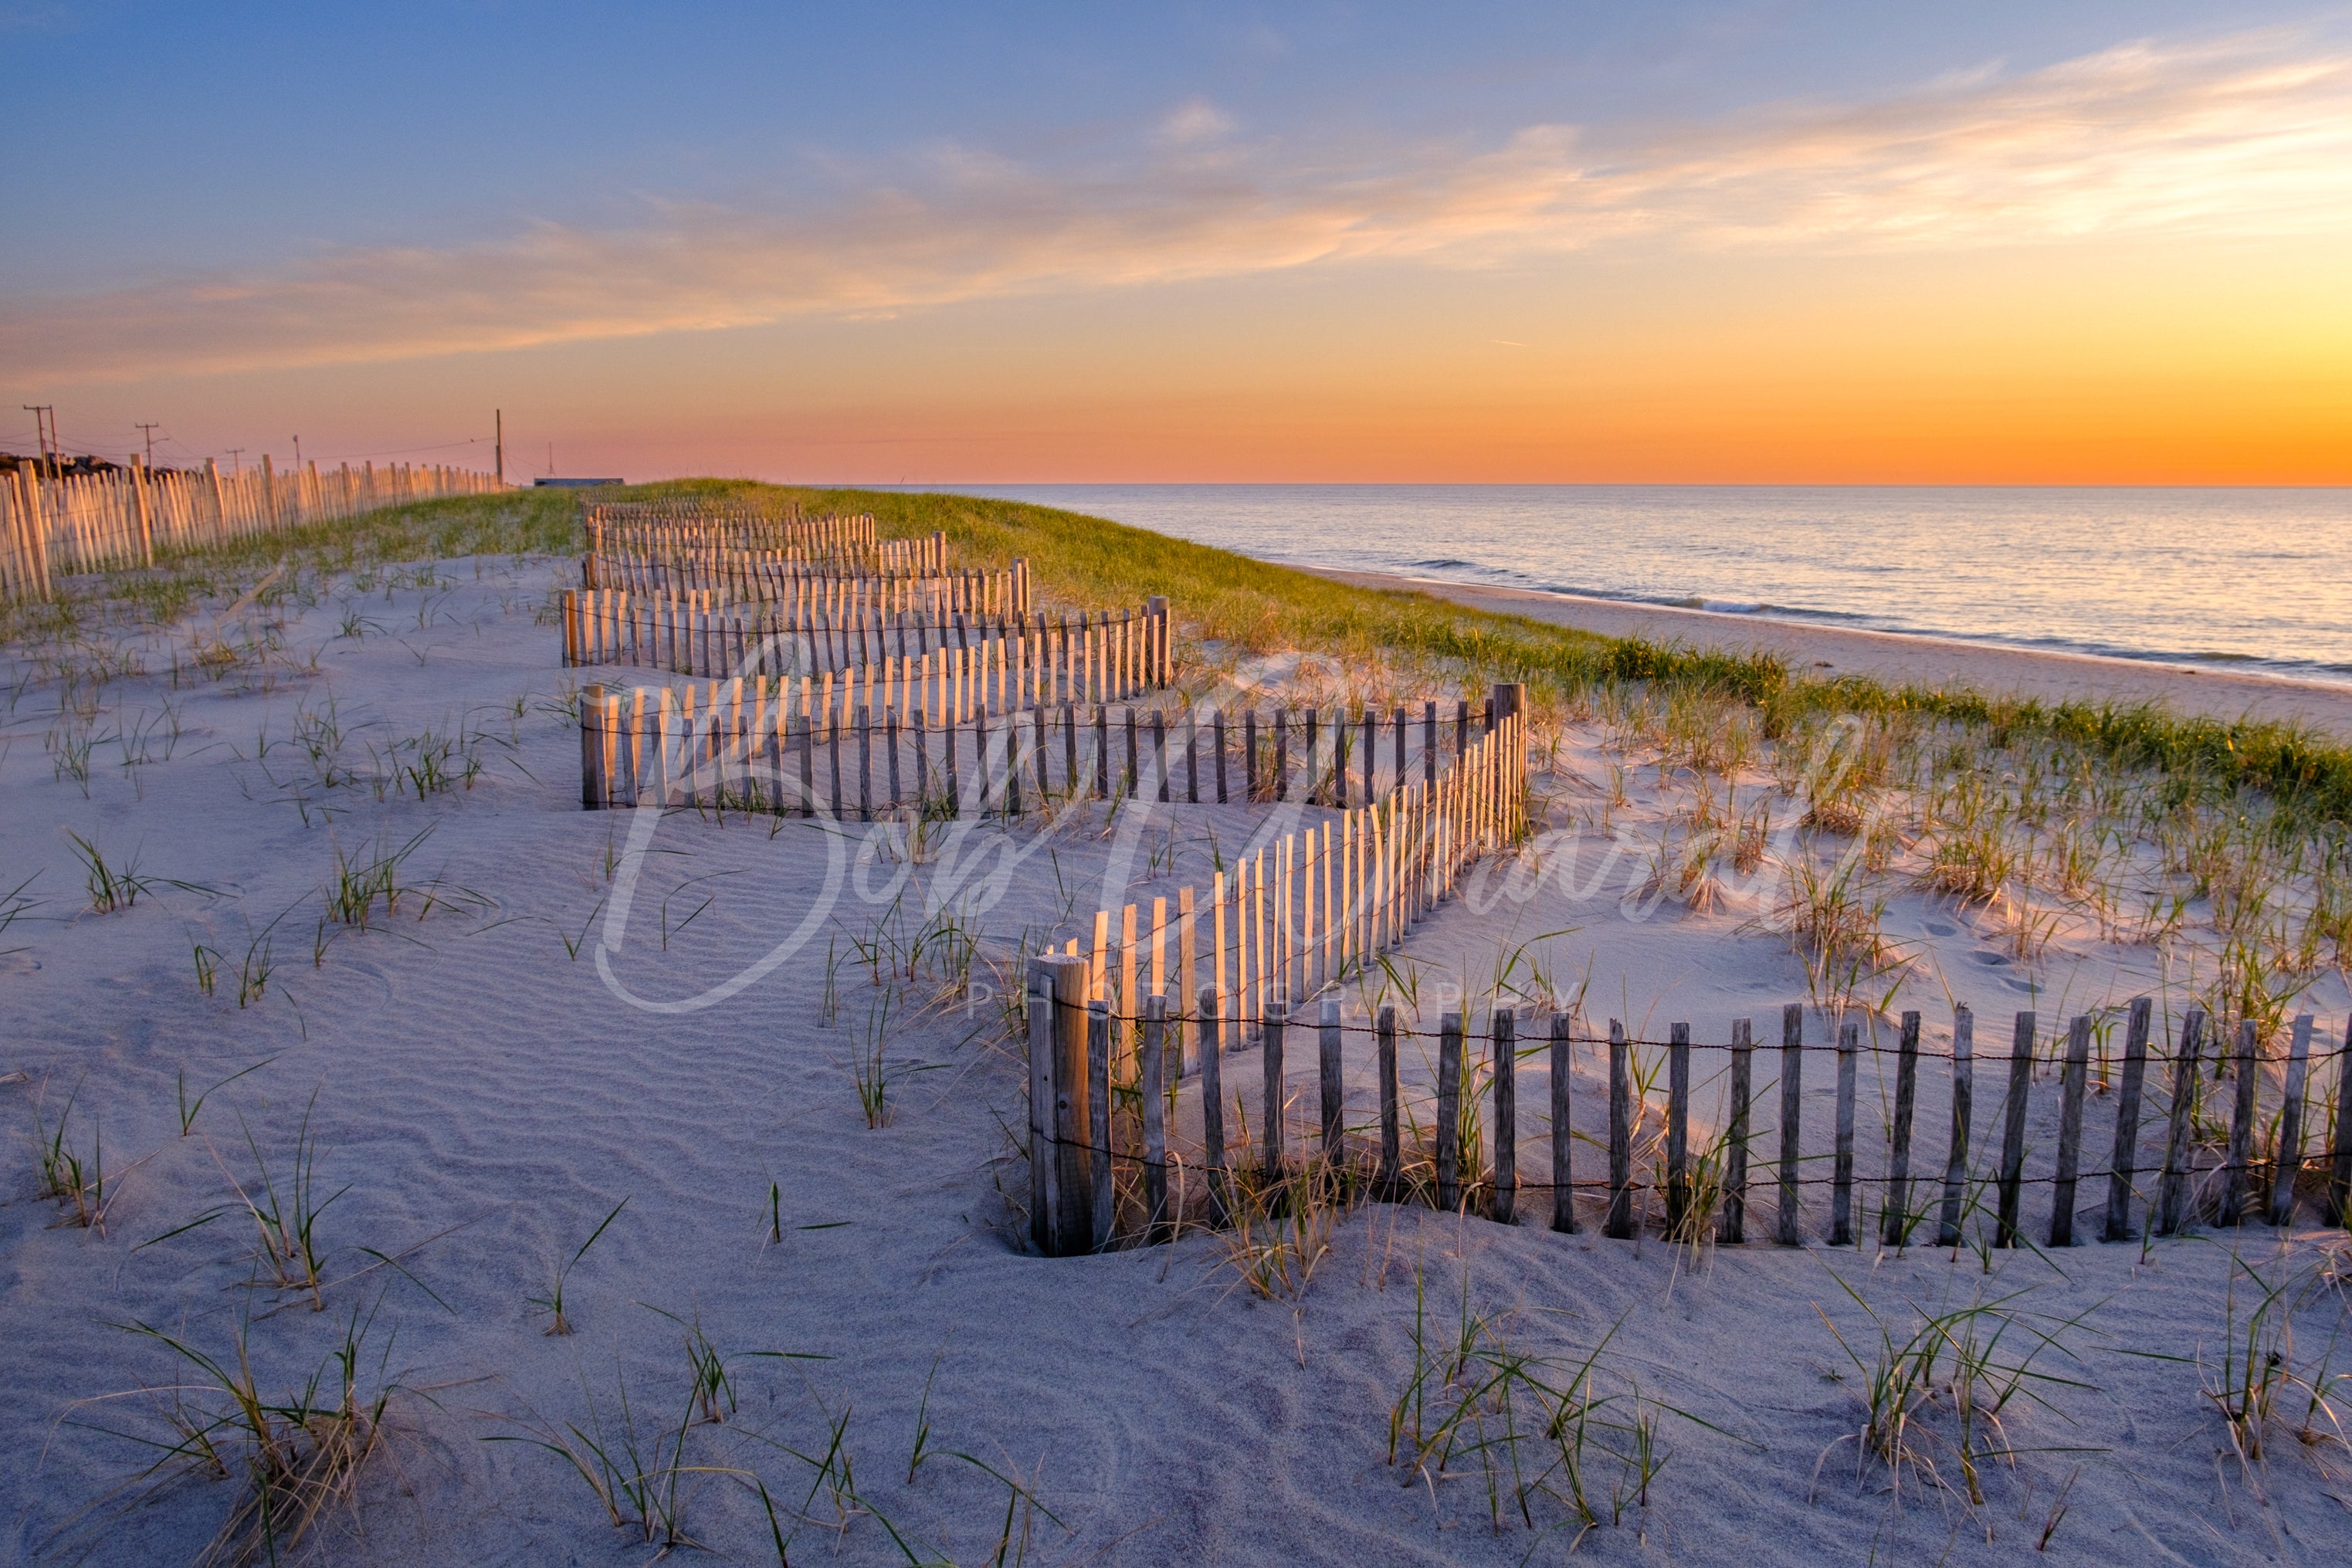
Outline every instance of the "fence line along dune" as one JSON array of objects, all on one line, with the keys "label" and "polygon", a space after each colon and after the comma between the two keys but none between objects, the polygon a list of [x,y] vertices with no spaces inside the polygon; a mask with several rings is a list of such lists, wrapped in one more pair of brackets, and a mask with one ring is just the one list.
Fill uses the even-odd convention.
[{"label": "fence line along dune", "polygon": [[140,461],[114,473],[48,478],[20,467],[0,489],[0,599],[47,598],[55,576],[152,565],[158,555],[290,529],[424,499],[492,493],[508,487],[489,475],[438,465],[342,465],[322,472],[315,462],[281,475],[266,455],[257,469],[224,476],[209,457],[201,471],[150,470]]}]

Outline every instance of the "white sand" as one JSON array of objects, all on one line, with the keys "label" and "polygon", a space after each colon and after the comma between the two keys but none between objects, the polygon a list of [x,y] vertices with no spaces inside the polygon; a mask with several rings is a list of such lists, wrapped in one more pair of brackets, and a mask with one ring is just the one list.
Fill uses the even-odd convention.
[{"label": "white sand", "polygon": [[[194,1479],[126,1508],[118,1487],[146,1460],[135,1445],[79,1425],[160,1432],[146,1401],[78,1402],[186,1380],[163,1346],[118,1326],[142,1321],[231,1355],[242,1319],[265,1392],[302,1378],[373,1309],[362,1386],[381,1356],[405,1393],[358,1518],[320,1537],[325,1560],[393,1563],[643,1563],[580,1482],[542,1450],[486,1442],[534,1415],[614,1427],[616,1375],[651,1442],[687,1389],[680,1328],[694,1319],[729,1355],[788,1351],[824,1359],[731,1363],[740,1408],[725,1426],[696,1427],[688,1462],[756,1470],[791,1521],[842,1417],[867,1507],[888,1518],[915,1557],[988,1561],[1006,1511],[1004,1487],[950,1450],[1029,1482],[1063,1523],[1033,1520],[1027,1560],[1047,1563],[1483,1563],[1552,1560],[1576,1537],[1548,1501],[1492,1527],[1475,1479],[1422,1482],[1387,1461],[1390,1410],[1411,1375],[1417,1272],[1433,1339],[1458,1323],[1465,1292],[1521,1349],[1580,1359],[1607,1338],[1601,1390],[1674,1405],[1648,1500],[1613,1510],[1623,1465],[1594,1457],[1587,1484],[1605,1521],[1582,1549],[1600,1561],[1995,1563],[2019,1560],[2066,1497],[2053,1562],[2338,1563],[2352,1545],[2352,1456],[2276,1431],[2274,1457],[2250,1472],[2228,1458],[2197,1368],[2222,1353],[2233,1250],[2267,1273],[2306,1266],[2324,1231],[2085,1247],[2050,1259],[1757,1243],[1696,1260],[1663,1247],[1373,1206],[1343,1226],[1296,1309],[1237,1290],[1217,1241],[1050,1262],[1025,1256],[1003,1192],[1025,1193],[1024,1087],[991,1001],[889,1028],[894,1124],[869,1130],[849,1070],[876,991],[846,956],[892,894],[888,866],[837,889],[840,1017],[822,1023],[826,942],[818,938],[729,999],[701,1011],[646,1010],[620,1001],[598,975],[607,845],[625,842],[633,819],[579,810],[554,634],[529,609],[557,569],[450,562],[446,591],[404,589],[357,606],[391,630],[341,642],[333,601],[290,618],[290,652],[323,651],[268,695],[155,680],[109,688],[100,737],[171,700],[184,732],[169,761],[120,767],[120,747],[94,746],[89,794],[55,772],[53,685],[21,696],[6,721],[0,885],[46,901],[0,936],[9,1201],[0,1206],[0,1435],[9,1557],[17,1561],[186,1562],[228,1506],[229,1484]],[[1589,896],[1446,907],[1412,939],[1433,1017],[1442,971],[1491,974],[1496,953],[1577,926],[1545,945],[1556,971],[1589,975],[1588,1013],[1629,1019],[1645,1035],[1686,1019],[1703,1043],[1756,1018],[1759,1045],[1803,970],[1748,907],[1626,916],[1620,877]],[[1924,1306],[2006,1297],[2048,1323],[2087,1313],[2035,1366],[2082,1385],[2008,1412],[2014,1467],[1993,1464],[1982,1507],[1872,1465],[1856,1477],[1856,1371],[1822,1314],[1867,1359],[1875,1333],[1839,1281],[1906,1323]],[[759,962],[826,897],[831,829],[674,817],[659,824],[613,976],[648,998],[690,998]],[[314,1093],[326,1312],[252,1288],[251,1225],[236,1214],[148,1247],[251,1185],[247,1129],[282,1185],[290,1145]],[[2008,1015],[2026,994],[1976,924],[1906,894],[1889,926],[1932,959],[1898,1005],[1927,1011],[1931,1051],[1949,1038],[1938,974],[1978,1010],[1979,1138],[1995,1125]],[[424,727],[488,730],[486,776],[467,791],[378,802],[365,787],[322,788],[289,740],[299,704],[339,712],[347,762]],[[406,863],[457,906],[340,935],[314,965],[322,885],[346,855],[431,831]],[[106,1235],[53,1224],[30,1145],[37,1095],[52,1115],[73,1094],[73,1142],[98,1122],[122,1177]],[[2066,943],[2037,977],[2052,1018],[2158,987],[2152,957],[2137,950]],[[1024,834],[1018,862],[984,830],[971,847],[1008,872],[982,921],[1008,946],[1024,930],[1069,932],[1053,862]],[[684,1521],[728,1561],[773,1551],[757,1498],[720,1477],[684,1485]],[[86,911],[66,830],[214,894],[157,887],[132,910]],[[878,1518],[800,1527],[794,1561],[907,1562]],[[1078,913],[1117,864],[1118,840],[1066,832],[1050,845]],[[1229,854],[1247,826],[1241,808],[1172,813],[1183,850],[1174,875],[1121,898],[1200,876],[1213,821]],[[629,1201],[570,1278],[568,1338],[547,1337],[546,1275],[622,1197]],[[276,967],[266,996],[240,1009],[236,977],[250,933],[273,921]],[[1543,1082],[1532,1061],[1522,1084],[1523,1168],[1541,1178]],[[1918,1168],[1938,1169],[1944,1146],[1942,1081],[1931,1072],[1920,1111]],[[175,1078],[192,1093],[253,1061],[270,1065],[217,1092],[180,1137]],[[1865,1075],[1860,1170],[1884,1170],[1883,1119]],[[2343,1322],[2340,1294],[2297,1320],[2305,1357]],[[1596,1132],[1604,1081],[1589,1055],[1580,1066],[1578,1126]],[[2310,998],[2329,1044],[2352,997],[2332,977]],[[933,1455],[910,1484],[907,1464],[928,1374]],[[217,995],[200,995],[189,951],[202,941],[224,955]],[[1809,1061],[1809,1115],[1826,1133],[1827,1060]],[[1349,1071],[1368,1111],[1370,1042],[1351,1036]],[[2086,1166],[2103,1163],[2109,1103],[2095,1098]],[[1311,1091],[1308,1031],[1293,1036],[1293,1093]],[[1772,1051],[1758,1055],[1759,1124],[1772,1126]],[[1228,1057],[1256,1124],[1254,1051]],[[1751,1235],[1767,1235],[1771,1205],[1761,1159]],[[2037,1089],[2037,1150],[2046,1151],[2050,1087]],[[2047,1189],[2029,1189],[2029,1224],[2044,1224]]]}]

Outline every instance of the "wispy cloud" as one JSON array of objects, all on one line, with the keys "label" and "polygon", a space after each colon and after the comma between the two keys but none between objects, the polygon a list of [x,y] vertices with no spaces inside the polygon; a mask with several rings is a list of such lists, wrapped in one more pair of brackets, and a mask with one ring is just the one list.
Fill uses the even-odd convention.
[{"label": "wispy cloud", "polygon": [[1234,128],[1232,118],[1206,99],[1194,98],[1178,106],[1160,122],[1160,136],[1164,142],[1181,145],[1203,141],[1222,135]]},{"label": "wispy cloud", "polygon": [[2278,234],[2352,228],[2352,57],[2268,33],[2191,47],[2134,44],[2030,73],[1967,72],[1870,104],[1788,106],[1610,146],[1568,125],[1531,125],[1496,147],[1425,147],[1348,156],[1267,142],[1233,145],[1222,111],[1198,100],[1143,129],[1131,156],[1078,171],[1029,168],[977,148],[935,148],[856,199],[822,212],[648,204],[636,223],[597,230],[544,223],[488,243],[437,249],[356,248],[298,261],[273,271],[171,280],[92,297],[16,300],[0,312],[0,361],[52,375],[87,378],[368,361],[768,322],[810,314],[873,315],[967,299],[1066,287],[1123,287],[1389,256],[1473,267],[1631,240],[1699,247],[1901,248],[2029,244],[2134,232]]}]

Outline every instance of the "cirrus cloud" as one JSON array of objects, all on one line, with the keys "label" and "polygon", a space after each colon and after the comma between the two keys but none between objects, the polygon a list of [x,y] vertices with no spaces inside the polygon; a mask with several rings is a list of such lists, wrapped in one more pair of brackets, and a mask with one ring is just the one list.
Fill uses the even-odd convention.
[{"label": "cirrus cloud", "polygon": [[2130,45],[2027,73],[1970,72],[1869,103],[1788,105],[1610,144],[1570,124],[1530,125],[1496,145],[1339,151],[1231,141],[1229,120],[1202,99],[1181,105],[1126,154],[1075,169],[1027,168],[982,149],[949,147],[832,206],[785,211],[647,201],[634,222],[593,228],[542,222],[470,246],[346,248],[252,272],[175,277],[93,296],[16,299],[0,308],[0,356],[22,371],[77,380],[392,360],[604,338],[747,326],[811,315],[872,316],[990,297],[1225,277],[1386,257],[1448,267],[1492,266],[1612,244],[1853,250],[2060,243],[2098,235],[2333,233],[2352,225],[2352,57],[2263,33],[2192,46]]}]

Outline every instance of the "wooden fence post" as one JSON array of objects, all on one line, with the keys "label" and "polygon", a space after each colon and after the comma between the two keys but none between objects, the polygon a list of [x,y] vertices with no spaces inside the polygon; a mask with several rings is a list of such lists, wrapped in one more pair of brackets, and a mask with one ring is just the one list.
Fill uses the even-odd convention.
[{"label": "wooden fence post", "polygon": [[1908,1009],[1901,1016],[1895,1104],[1882,1239],[1885,1244],[1899,1248],[1906,1247],[1914,1222],[1909,1211],[1911,1147],[1915,1113],[1921,1014]]},{"label": "wooden fence post", "polygon": [[1633,1234],[1631,1186],[1631,1160],[1632,1100],[1630,1047],[1622,1020],[1611,1019],[1609,1058],[1610,1103],[1609,1204],[1602,1234],[1610,1239],[1630,1239]]},{"label": "wooden fence post", "polygon": [[[1685,1022],[1670,1023],[1668,1074],[1669,1087],[1666,1131],[1666,1228],[1669,1239],[1679,1242],[1694,1239],[1689,1232],[1688,1133],[1690,1076],[1689,1025]],[[1504,694],[1514,688],[1498,685],[1495,687],[1499,713]]]},{"label": "wooden fence post", "polygon": [[1075,956],[1051,958],[1052,976],[1054,1135],[1056,1155],[1055,1226],[1046,1251],[1053,1256],[1071,1256],[1090,1249],[1093,1231],[1093,1166],[1089,1095],[1086,962]]},{"label": "wooden fence post", "polygon": [[2245,1203],[2251,1185],[2251,1164],[2258,1086],[2257,1027],[2252,1019],[2242,1019],[2234,1059],[2235,1104],[2220,1193],[2217,1223],[2232,1226],[2242,1224]]},{"label": "wooden fence post", "polygon": [[1500,1007],[1492,1010],[1490,1072],[1493,1089],[1494,1190],[1490,1215],[1496,1223],[1515,1224],[1516,1178],[1516,1017],[1511,1008]]},{"label": "wooden fence post", "polygon": [[2176,1234],[2186,1219],[2187,1180],[2192,1152],[2189,1141],[2193,1113],[2199,1092],[2198,1062],[2201,1051],[2205,1014],[2193,1007],[2184,1015],[2173,1070],[2166,1151],[2160,1178],[2156,1229],[2158,1235]]},{"label": "wooden fence post", "polygon": [[1957,1247],[1959,1243],[1972,1116],[1972,1011],[1962,1003],[1954,1008],[1950,1132],[1937,1245]]},{"label": "wooden fence post", "polygon": [[2118,1091],[2116,1128],[2110,1162],[2109,1191],[2103,1240],[2112,1243],[2131,1239],[2130,1207],[2137,1158],[2137,1148],[2151,1014],[2151,999],[2144,996],[2133,999],[2129,1008],[2120,1085]]},{"label": "wooden fence post", "polygon": [[2274,1171],[2268,1210],[2270,1224],[2283,1228],[2292,1224],[2294,1206],[2294,1187],[2302,1163],[2305,1094],[2314,1017],[2308,1014],[2297,1016],[2293,1025]]},{"label": "wooden fence post", "polygon": [[1552,1229],[1572,1235],[1578,1228],[1573,1205],[1571,1105],[1572,1072],[1572,1016],[1555,1011],[1550,1021],[1549,1048],[1551,1134]]},{"label": "wooden fence post", "polygon": [[1155,991],[1145,998],[1139,1071],[1144,1142],[1143,1170],[1148,1239],[1155,1242],[1164,1239],[1171,1227],[1168,1197],[1165,1121],[1167,1103],[1164,1086],[1166,1050],[1167,1002],[1164,992]]},{"label": "wooden fence post", "polygon": [[2087,1015],[2078,1015],[2071,1021],[2067,1050],[2061,1079],[2061,1110],[2058,1149],[2048,1245],[2054,1249],[2074,1245],[2073,1232],[2079,1166],[2084,1098],[2091,1039],[2091,1021]]},{"label": "wooden fence post", "polygon": [[1197,998],[1196,1043],[1211,1219],[1213,1225],[1223,1225],[1229,1217],[1224,1129],[1222,1102],[1222,1069],[1221,989],[1214,984],[1201,987]]},{"label": "wooden fence post", "polygon": [[1385,1201],[1394,1201],[1398,1196],[1401,1158],[1401,1120],[1396,1042],[1396,1011],[1392,1003],[1381,1006],[1376,1019],[1381,1148],[1377,1193]]},{"label": "wooden fence post", "polygon": [[2025,1124],[2036,1021],[2033,1012],[2021,1011],[2016,1015],[2004,1114],[2003,1143],[1999,1181],[1996,1248],[2013,1248],[2018,1242],[2022,1167],[2025,1155]]},{"label": "wooden fence post", "polygon": [[2330,1174],[2331,1208],[2336,1224],[2352,1230],[2352,1021],[2348,1021],[2338,1046],[2338,1091],[2336,1101],[2332,1168]]},{"label": "wooden fence post", "polygon": [[1854,1123],[1859,1041],[1859,1020],[1849,1018],[1841,1021],[1837,1052],[1835,1134],[1830,1245],[1837,1248],[1853,1244],[1852,1199],[1854,1145]]},{"label": "wooden fence post", "polygon": [[601,777],[604,747],[602,731],[604,714],[604,689],[600,684],[583,688],[579,699],[582,752],[582,809],[592,810],[603,809],[608,802],[609,781]]},{"label": "wooden fence post", "polygon": [[1803,1009],[1800,1003],[1784,1007],[1780,1088],[1779,1201],[1776,1240],[1782,1246],[1801,1245],[1800,1187],[1798,1178],[1801,1147]]},{"label": "wooden fence post", "polygon": [[1718,1235],[1719,1242],[1737,1244],[1745,1242],[1746,1200],[1752,1109],[1752,1019],[1744,1018],[1732,1021],[1730,1046],[1729,1115],[1725,1136],[1726,1152]]},{"label": "wooden fence post", "polygon": [[1343,1040],[1340,1003],[1335,998],[1326,998],[1320,1003],[1318,1018],[1318,1082],[1322,1153],[1327,1164],[1336,1166],[1343,1153]]},{"label": "wooden fence post", "polygon": [[1088,1135],[1091,1161],[1090,1247],[1095,1249],[1106,1249],[1111,1239],[1114,1220],[1115,1175],[1113,1166],[1112,1116],[1108,1075],[1113,1046],[1112,1024],[1108,1001],[1097,1000],[1087,1002],[1087,1023]]},{"label": "wooden fence post", "polygon": [[1284,1155],[1284,1115],[1285,1077],[1284,1045],[1285,1010],[1277,999],[1265,1006],[1262,1014],[1262,1049],[1264,1104],[1262,1112],[1262,1162],[1264,1177],[1269,1183],[1280,1178]]},{"label": "wooden fence post", "polygon": [[1029,1138],[1031,1230],[1033,1247],[1045,1256],[1058,1256],[1057,1193],[1058,1152],[1055,1145],[1055,1010],[1054,988],[1058,961],[1051,956],[1033,957],[1027,966],[1026,983],[1030,1091]]},{"label": "wooden fence post", "polygon": [[1438,1207],[1448,1213],[1459,1208],[1459,1170],[1460,1165],[1459,1114],[1463,1054],[1464,1015],[1457,1010],[1442,1013],[1436,1104],[1435,1152]]}]

